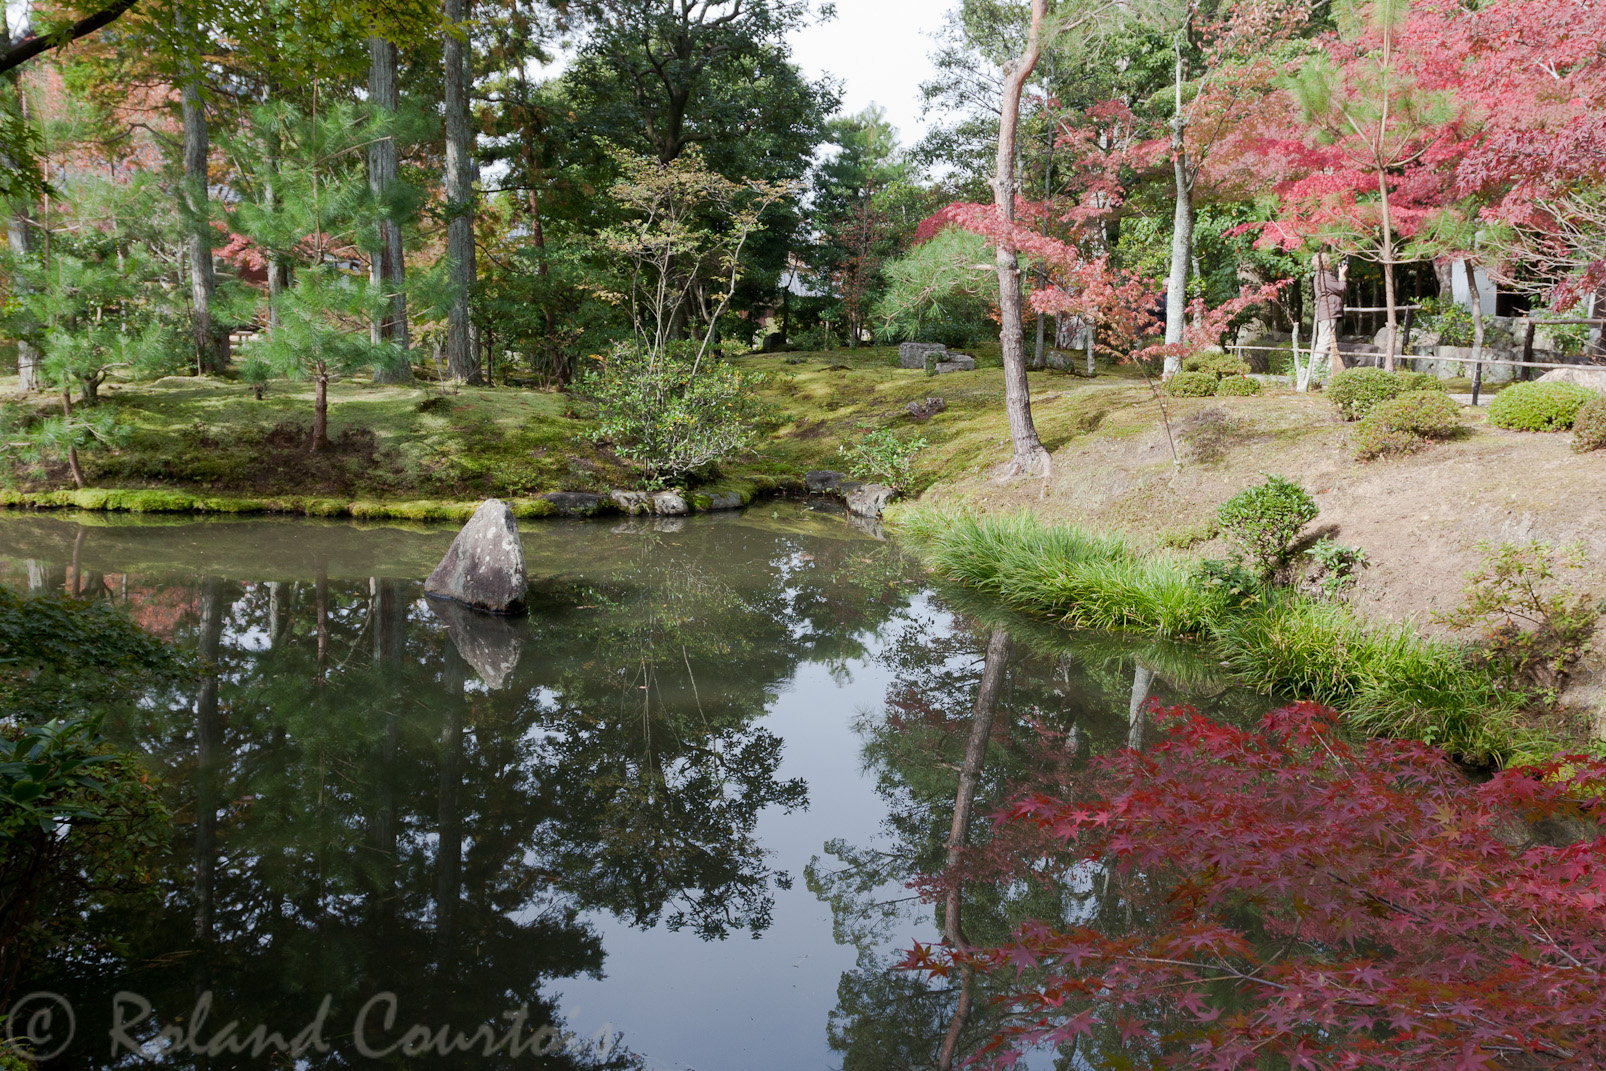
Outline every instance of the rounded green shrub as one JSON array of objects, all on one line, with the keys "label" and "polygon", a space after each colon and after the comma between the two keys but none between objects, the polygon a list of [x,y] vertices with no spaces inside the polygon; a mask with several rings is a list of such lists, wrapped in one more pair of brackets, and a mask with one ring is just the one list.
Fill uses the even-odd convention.
[{"label": "rounded green shrub", "polygon": [[1495,426],[1512,430],[1539,432],[1568,430],[1573,427],[1578,412],[1589,401],[1600,396],[1597,392],[1574,384],[1555,382],[1515,383],[1500,391],[1489,404],[1489,419]]},{"label": "rounded green shrub", "polygon": [[1182,367],[1184,371],[1207,373],[1220,377],[1245,375],[1249,370],[1248,364],[1233,354],[1222,352],[1195,355],[1184,359]]},{"label": "rounded green shrub", "polygon": [[1183,371],[1175,374],[1166,382],[1166,392],[1177,397],[1211,397],[1217,393],[1218,379],[1214,373],[1199,371]]},{"label": "rounded green shrub", "polygon": [[1435,376],[1427,373],[1411,371],[1403,371],[1395,373],[1402,385],[1402,392],[1429,391],[1447,392],[1447,388],[1442,380]]},{"label": "rounded green shrub", "polygon": [[1246,488],[1222,505],[1218,512],[1218,523],[1227,539],[1238,546],[1263,577],[1270,578],[1290,557],[1292,545],[1303,527],[1318,515],[1319,507],[1299,483],[1280,476],[1270,475],[1264,483]]},{"label": "rounded green shrub", "polygon": [[1606,394],[1597,393],[1595,397],[1585,402],[1577,411],[1574,422],[1574,436],[1573,449],[1580,453],[1589,452],[1606,448]]},{"label": "rounded green shrub", "polygon": [[1217,396],[1256,396],[1262,393],[1262,381],[1242,375],[1234,375],[1222,378],[1217,387]]},{"label": "rounded green shrub", "polygon": [[1350,436],[1356,457],[1361,460],[1410,453],[1422,447],[1427,440],[1447,438],[1460,428],[1460,406],[1441,390],[1429,389],[1405,393],[1375,405]]},{"label": "rounded green shrub", "polygon": [[1325,389],[1327,396],[1339,409],[1344,419],[1350,421],[1361,419],[1375,404],[1394,398],[1405,389],[1397,375],[1375,368],[1355,368],[1345,370],[1333,376]]}]

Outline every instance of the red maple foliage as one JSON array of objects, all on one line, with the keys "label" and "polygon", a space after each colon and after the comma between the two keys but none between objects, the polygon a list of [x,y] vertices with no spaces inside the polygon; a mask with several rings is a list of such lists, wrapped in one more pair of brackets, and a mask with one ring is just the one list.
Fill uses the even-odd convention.
[{"label": "red maple foliage", "polygon": [[970,965],[1005,987],[1010,1026],[978,1058],[1003,1067],[1029,1046],[1075,1043],[1084,1066],[1185,1066],[1189,1068],[1381,1068],[1417,1071],[1606,1067],[1606,836],[1606,763],[1575,756],[1475,783],[1432,746],[1393,740],[1348,741],[1329,710],[1300,703],[1269,715],[1253,730],[1222,725],[1182,708],[1161,712],[1168,738],[1151,752],[1121,751],[1008,804],[996,818],[994,837],[959,869],[927,880],[923,892],[939,898],[954,881],[1038,881],[1081,898],[1064,919],[1027,924],[1003,945],[969,951],[917,946],[904,966],[944,977]]}]

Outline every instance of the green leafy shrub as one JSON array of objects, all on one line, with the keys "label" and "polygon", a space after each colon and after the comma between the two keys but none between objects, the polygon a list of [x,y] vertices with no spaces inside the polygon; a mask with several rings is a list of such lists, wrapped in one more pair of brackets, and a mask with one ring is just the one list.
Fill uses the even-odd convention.
[{"label": "green leafy shrub", "polygon": [[1400,371],[1395,373],[1402,386],[1402,393],[1431,390],[1447,393],[1447,388],[1442,380],[1435,376],[1427,373],[1412,371]]},{"label": "green leafy shrub", "polygon": [[1479,658],[1513,687],[1532,689],[1548,703],[1553,703],[1595,629],[1600,611],[1592,594],[1573,590],[1560,580],[1560,570],[1581,571],[1587,563],[1580,545],[1556,550],[1544,543],[1494,545],[1485,542],[1478,549],[1486,555],[1482,568],[1467,575],[1464,606],[1451,613],[1434,615],[1437,622],[1458,629],[1484,626]]},{"label": "green leafy shrub", "polygon": [[1302,528],[1319,514],[1319,507],[1299,483],[1271,474],[1265,482],[1245,489],[1226,502],[1218,512],[1218,521],[1225,536],[1238,546],[1263,578],[1270,579],[1289,559],[1292,546]]},{"label": "green leafy shrub", "polygon": [[1515,383],[1500,391],[1489,404],[1489,419],[1495,426],[1512,430],[1539,432],[1568,430],[1573,427],[1578,412],[1588,401],[1601,396],[1596,392],[1574,384],[1556,382]]},{"label": "green leafy shrub", "polygon": [[1356,368],[1343,370],[1332,377],[1325,390],[1329,399],[1338,407],[1343,418],[1347,421],[1360,420],[1376,404],[1393,398],[1404,391],[1404,386],[1395,374],[1373,368]]},{"label": "green leafy shrub", "polygon": [[1416,321],[1423,331],[1432,332],[1438,336],[1438,344],[1446,346],[1466,346],[1472,343],[1474,336],[1474,325],[1470,310],[1456,301],[1428,298],[1422,301],[1423,315]]},{"label": "green leafy shrub", "polygon": [[914,458],[930,444],[922,437],[915,437],[904,441],[888,428],[869,432],[860,443],[840,445],[839,453],[851,462],[850,473],[858,479],[875,481],[887,485],[902,494],[909,489]]},{"label": "green leafy shrub", "polygon": [[1329,598],[1336,597],[1355,580],[1354,571],[1369,560],[1362,548],[1340,545],[1330,538],[1322,538],[1307,551],[1307,555],[1318,568],[1317,581],[1322,593]]},{"label": "green leafy shrub", "polygon": [[1263,386],[1260,380],[1254,379],[1244,375],[1223,377],[1218,384],[1216,393],[1220,396],[1257,396],[1262,393]]},{"label": "green leafy shrub", "polygon": [[1361,460],[1409,453],[1421,448],[1428,440],[1447,438],[1460,428],[1460,407],[1444,391],[1424,390],[1405,393],[1376,405],[1360,422],[1350,437],[1356,458]]},{"label": "green leafy shrub", "polygon": [[1250,370],[1246,362],[1234,355],[1223,352],[1201,354],[1186,358],[1182,365],[1183,371],[1206,373],[1219,377],[1241,376],[1246,375]]},{"label": "green leafy shrub", "polygon": [[1599,394],[1587,401],[1578,409],[1574,422],[1574,436],[1573,449],[1580,453],[1589,452],[1606,448],[1606,395]]},{"label": "green leafy shrub", "polygon": [[603,365],[587,376],[581,388],[598,405],[598,427],[592,438],[612,443],[619,454],[639,465],[652,485],[706,472],[748,448],[756,436],[756,424],[766,412],[756,393],[763,378],[706,354],[699,362],[695,344],[673,344],[657,356],[636,352],[629,344],[621,345]]},{"label": "green leafy shrub", "polygon": [[1218,377],[1212,373],[1200,371],[1183,371],[1175,374],[1167,381],[1165,389],[1170,395],[1178,397],[1210,397],[1215,395],[1218,387]]}]

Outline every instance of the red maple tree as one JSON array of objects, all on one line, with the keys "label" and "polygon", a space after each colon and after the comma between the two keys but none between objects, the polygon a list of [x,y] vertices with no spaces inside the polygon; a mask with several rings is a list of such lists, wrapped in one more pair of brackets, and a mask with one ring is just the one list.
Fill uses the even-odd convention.
[{"label": "red maple tree", "polygon": [[1606,843],[1598,824],[1606,815],[1606,763],[1574,755],[1540,768],[1510,769],[1478,785],[1431,746],[1389,739],[1352,743],[1324,708],[1302,703],[1270,714],[1253,730],[1221,725],[1182,708],[1159,712],[1168,738],[1151,752],[1122,751],[1016,798],[997,815],[993,838],[958,867],[924,881],[923,893],[940,899],[955,883],[1004,880],[1055,883],[1072,903],[1065,918],[1027,924],[1002,946],[962,950],[917,946],[904,966],[945,977],[970,967],[1004,980],[1009,1025],[978,1058],[997,1066],[1011,1065],[1031,1045],[1076,1045],[1086,1066],[1184,1066],[1190,1068],[1384,1068],[1416,1071],[1606,1067]]}]

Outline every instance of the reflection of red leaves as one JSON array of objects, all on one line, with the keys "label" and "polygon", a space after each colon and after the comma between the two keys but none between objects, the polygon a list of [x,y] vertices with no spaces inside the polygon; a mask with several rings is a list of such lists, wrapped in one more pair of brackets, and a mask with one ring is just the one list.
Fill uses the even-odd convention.
[{"label": "reflection of red leaves", "polygon": [[[1253,730],[1221,725],[1182,707],[1161,712],[1166,740],[1145,754],[1125,750],[1048,784],[1026,785],[1001,811],[990,844],[970,852],[962,881],[1056,881],[1065,895],[1084,889],[1076,918],[1097,918],[1101,895],[1117,906],[1110,929],[1034,920],[998,947],[934,953],[932,962],[986,969],[1021,1016],[998,1040],[1004,1045],[1116,1042],[1158,1066],[1241,1067],[1275,1054],[1289,1067],[1427,1071],[1538,1066],[1606,1068],[1606,836],[1554,849],[1522,841],[1523,822],[1542,815],[1606,820],[1606,762],[1577,755],[1473,784],[1437,750],[1416,742],[1347,740],[1332,712],[1308,702],[1274,711]],[[1149,1052],[1147,1030],[1168,1039],[1166,1050]],[[929,895],[946,887],[941,874],[921,883]]]}]

